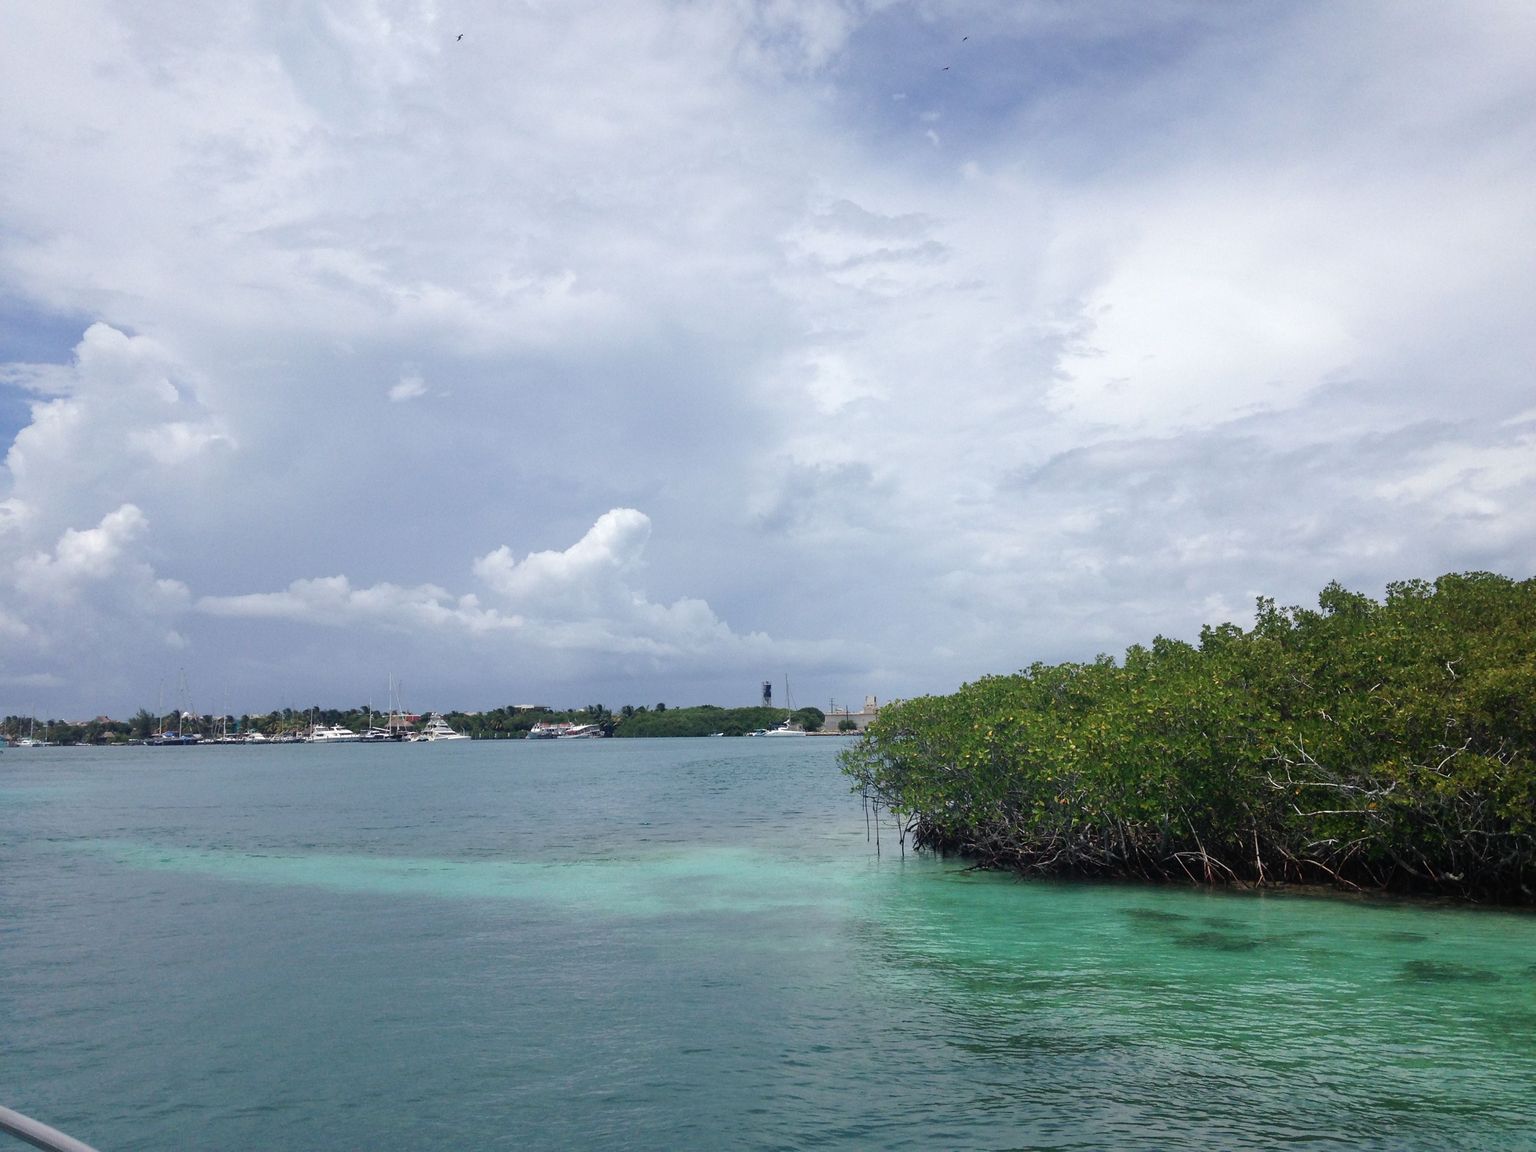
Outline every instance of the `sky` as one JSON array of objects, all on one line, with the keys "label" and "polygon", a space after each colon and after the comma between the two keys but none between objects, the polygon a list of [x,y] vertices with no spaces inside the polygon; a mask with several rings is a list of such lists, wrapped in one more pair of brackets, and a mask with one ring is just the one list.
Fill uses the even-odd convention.
[{"label": "sky", "polygon": [[1256,597],[1309,605],[1330,580],[1378,597],[1390,582],[1474,570],[1536,575],[1536,5],[973,0],[287,0],[192,6],[105,0],[0,0],[0,713],[76,718],[184,704],[203,712],[387,705],[391,677],[409,708],[749,704],[771,680],[777,701],[828,708],[951,690],[978,678],[1252,620]]}]

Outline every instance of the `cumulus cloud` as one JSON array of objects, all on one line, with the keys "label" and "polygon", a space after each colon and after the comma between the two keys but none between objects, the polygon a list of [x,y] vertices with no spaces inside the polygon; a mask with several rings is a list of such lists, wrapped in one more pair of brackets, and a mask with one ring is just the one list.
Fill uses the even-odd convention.
[{"label": "cumulus cloud", "polygon": [[345,576],[295,580],[282,592],[202,597],[197,604],[198,610],[211,615],[252,619],[285,620],[333,628],[347,628],[358,624],[405,628],[457,624],[472,630],[517,625],[518,621],[482,611],[472,597],[453,598],[443,589],[429,585],[407,588],[385,583],[356,589]]},{"label": "cumulus cloud", "polygon": [[564,551],[533,552],[519,563],[505,545],[475,561],[474,573],[500,596],[513,604],[526,604],[534,608],[572,608],[585,611],[622,606],[637,599],[625,578],[637,569],[652,529],[649,518],[635,509],[621,508],[606,512],[578,542]]},{"label": "cumulus cloud", "polygon": [[147,529],[147,522],[141,511],[130,503],[106,515],[97,527],[84,530],[68,529],[59,540],[53,553],[38,553],[17,562],[17,586],[24,592],[34,595],[67,595],[72,585],[85,580],[103,580],[114,574],[126,548]]},{"label": "cumulus cloud", "polygon": [[905,696],[1039,658],[1086,656],[1247,608],[1258,591],[1299,602],[1334,577],[1365,586],[1467,566],[1527,574],[1532,552],[1533,170],[1536,19],[1527,8],[1137,5],[1087,10],[986,2],[956,12],[924,3],[528,4],[485,11],[462,43],[433,4],[241,4],[200,15],[89,0],[80,5],[17,5],[0,46],[0,308],[26,319],[0,328],[0,677],[60,677],[56,699],[100,710],[90,684],[134,684],[133,656],[101,650],[101,630],[244,679],[254,708],[294,681],[328,699],[384,664],[424,667],[468,704],[509,667],[540,678],[520,695],[660,699],[659,681],[722,703],[786,665],[809,694]]},{"label": "cumulus cloud", "polygon": [[766,646],[764,636],[738,637],[702,600],[686,598],[667,604],[652,603],[633,582],[652,528],[648,517],[635,509],[621,508],[605,513],[579,541],[562,551],[533,552],[519,562],[505,545],[475,560],[471,569],[500,603],[486,607],[474,593],[455,596],[437,585],[405,587],[384,583],[358,588],[345,576],[297,580],[281,592],[202,597],[196,607],[204,614],[253,620],[282,620],[332,628],[366,627],[405,630],[448,628],[468,633],[504,633],[521,644],[624,654],[691,655],[742,645]]},{"label": "cumulus cloud", "polygon": [[190,607],[190,591],[179,581],[158,576],[144,553],[150,524],[142,511],[130,503],[104,515],[94,527],[65,529],[50,548],[15,555],[0,567],[0,636],[8,641],[0,650],[0,680],[41,685],[75,686],[82,667],[96,668],[107,683],[113,680],[113,664],[121,653],[136,652],[145,657],[156,649],[166,622],[178,619]]},{"label": "cumulus cloud", "polygon": [[13,365],[13,378],[43,397],[31,402],[31,422],[17,433],[5,456],[1,478],[10,489],[0,521],[14,537],[22,527],[44,534],[117,502],[130,491],[138,502],[194,482],[197,465],[210,454],[236,447],[219,416],[199,403],[195,379],[158,340],[129,335],[101,322],[85,331],[68,366]]}]

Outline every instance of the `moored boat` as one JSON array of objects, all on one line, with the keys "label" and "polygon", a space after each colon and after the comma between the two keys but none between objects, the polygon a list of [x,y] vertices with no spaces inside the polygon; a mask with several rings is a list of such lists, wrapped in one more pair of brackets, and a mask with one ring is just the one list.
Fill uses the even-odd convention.
[{"label": "moored boat", "polygon": [[307,741],[315,743],[355,742],[362,740],[361,734],[340,725],[323,726],[317,725],[311,729]]},{"label": "moored boat", "polygon": [[570,721],[552,722],[541,721],[535,724],[527,733],[527,739],[583,739],[600,738],[605,735],[600,724],[593,723],[579,724]]},{"label": "moored boat", "polygon": [[794,724],[790,718],[786,717],[779,727],[753,734],[759,734],[770,737],[791,736],[801,737],[808,735],[804,729]]},{"label": "moored boat", "polygon": [[445,720],[440,713],[433,712],[416,738],[425,741],[464,740],[470,739],[469,735],[455,731]]}]

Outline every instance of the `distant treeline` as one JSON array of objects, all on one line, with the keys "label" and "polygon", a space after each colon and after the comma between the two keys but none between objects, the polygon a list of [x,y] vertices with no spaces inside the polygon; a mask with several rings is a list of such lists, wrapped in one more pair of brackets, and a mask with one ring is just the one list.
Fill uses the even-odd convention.
[{"label": "distant treeline", "polygon": [[1319,596],[1319,609],[1281,608],[1261,597],[1252,630],[1228,624],[1202,629],[1198,646],[1163,638],[1090,663],[1036,664],[1020,674],[985,678],[950,695],[888,704],[858,744],[842,753],[844,770],[871,802],[899,815],[917,845],[1026,873],[1245,884],[1303,882],[1517,903],[1536,901],[1536,581],[1473,572],[1390,585],[1383,603],[1331,584]]},{"label": "distant treeline", "polygon": [[[536,723],[599,723],[607,735],[629,737],[744,735],[753,730],[776,727],[789,715],[784,709],[769,707],[724,708],[708,705],[680,708],[625,705],[618,713],[597,704],[566,710],[509,706],[476,713],[449,711],[444,718],[453,728],[476,739],[523,739]],[[302,710],[287,708],[266,714],[233,716],[157,714],[142,708],[128,721],[100,719],[81,724],[13,715],[0,720],[0,734],[12,738],[32,735],[58,745],[122,743],[148,739],[159,731],[195,733],[203,738],[259,732],[269,737],[307,731],[314,725],[338,725],[360,732],[372,724],[383,725],[388,718],[364,706],[351,709],[314,707]],[[808,731],[821,730],[826,716],[815,707],[796,709],[791,720]]]},{"label": "distant treeline", "polygon": [[[692,737],[716,735],[741,736],[755,730],[776,728],[786,719],[785,709],[770,707],[721,708],[709,705],[688,708],[627,709],[618,716],[612,734],[621,737]],[[819,731],[825,723],[825,714],[818,708],[810,707],[796,710],[791,716],[792,722],[808,731]]]}]

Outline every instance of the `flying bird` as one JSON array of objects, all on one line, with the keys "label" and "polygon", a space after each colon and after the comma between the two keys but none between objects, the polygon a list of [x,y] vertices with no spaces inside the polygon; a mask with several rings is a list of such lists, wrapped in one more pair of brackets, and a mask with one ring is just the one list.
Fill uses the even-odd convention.
[{"label": "flying bird", "polygon": [[460,32],[456,38],[456,42],[458,41],[462,41],[464,34]]}]

